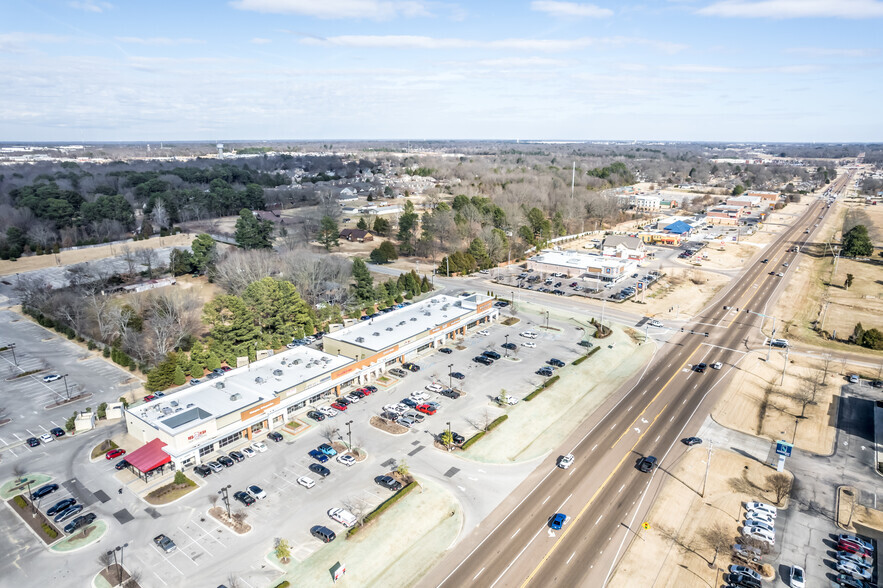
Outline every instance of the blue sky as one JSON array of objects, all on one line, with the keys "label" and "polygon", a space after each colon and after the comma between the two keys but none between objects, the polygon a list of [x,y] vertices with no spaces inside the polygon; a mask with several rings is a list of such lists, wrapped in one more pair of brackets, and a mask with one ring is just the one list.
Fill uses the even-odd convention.
[{"label": "blue sky", "polygon": [[761,141],[882,141],[883,0],[636,0],[581,2],[526,0],[452,2],[428,0],[257,0],[209,1],[29,0],[0,6],[0,141],[121,141],[274,139],[597,139]]}]

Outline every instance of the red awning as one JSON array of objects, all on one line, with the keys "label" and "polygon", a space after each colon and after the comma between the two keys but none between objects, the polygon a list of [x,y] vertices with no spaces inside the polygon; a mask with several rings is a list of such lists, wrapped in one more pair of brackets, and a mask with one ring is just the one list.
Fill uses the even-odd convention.
[{"label": "red awning", "polygon": [[143,473],[148,472],[158,467],[171,461],[171,457],[161,449],[167,445],[159,439],[154,439],[140,448],[126,455],[125,458],[128,463]]}]

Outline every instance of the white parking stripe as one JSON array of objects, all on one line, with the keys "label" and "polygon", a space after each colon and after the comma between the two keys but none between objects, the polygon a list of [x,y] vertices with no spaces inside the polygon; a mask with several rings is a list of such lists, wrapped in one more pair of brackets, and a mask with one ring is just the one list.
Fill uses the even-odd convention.
[{"label": "white parking stripe", "polygon": [[151,571],[156,577],[156,578],[160,580],[164,586],[166,586],[168,585],[155,571],[151,570]]},{"label": "white parking stripe", "polygon": [[218,539],[217,539],[211,531],[205,529],[195,521],[191,521],[193,524],[200,528],[204,532],[205,536],[213,540],[218,543],[218,544],[223,546],[224,544]]},{"label": "white parking stripe", "polygon": [[[205,548],[202,544],[198,542],[198,540],[192,538],[184,529],[179,526],[178,528],[191,542],[191,544],[195,544],[202,548],[211,558],[215,556]],[[203,537],[199,537],[200,540]],[[188,546],[189,547],[189,543]]]}]

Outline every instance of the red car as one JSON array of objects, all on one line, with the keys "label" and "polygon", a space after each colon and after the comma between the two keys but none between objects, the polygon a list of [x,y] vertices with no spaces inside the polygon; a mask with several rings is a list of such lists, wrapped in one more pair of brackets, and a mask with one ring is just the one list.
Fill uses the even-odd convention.
[{"label": "red car", "polygon": [[416,407],[416,410],[422,413],[429,415],[433,415],[438,411],[434,407],[427,404],[421,404]]},{"label": "red car", "polygon": [[228,372],[232,370],[232,368],[228,366],[221,366],[221,368],[220,369],[225,372]]},{"label": "red car", "polygon": [[114,449],[107,452],[105,456],[107,460],[111,460],[126,454],[126,450],[117,448],[119,449]]},{"label": "red car", "polygon": [[144,401],[147,402],[154,400],[157,397],[155,396],[151,394],[152,395],[148,395],[143,398]]},{"label": "red car", "polygon": [[860,555],[870,555],[864,547],[855,542],[841,539],[838,542],[837,546],[838,550],[844,551],[850,553],[854,553]]},{"label": "red car", "polygon": [[371,394],[373,392],[369,389],[364,387],[362,388],[357,389],[357,392],[360,392],[366,396]]},{"label": "red car", "polygon": [[337,402],[336,402],[331,405],[331,407],[339,411],[345,411],[347,408],[347,406],[341,403]]}]

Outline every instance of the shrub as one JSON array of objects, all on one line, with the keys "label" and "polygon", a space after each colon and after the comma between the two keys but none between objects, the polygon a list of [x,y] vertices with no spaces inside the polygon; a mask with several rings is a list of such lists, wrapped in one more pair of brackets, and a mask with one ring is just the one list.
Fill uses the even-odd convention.
[{"label": "shrub", "polygon": [[106,402],[102,402],[102,403],[98,405],[96,413],[98,418],[102,419],[106,418],[106,414],[107,404]]},{"label": "shrub", "polygon": [[587,354],[573,361],[571,365],[578,365],[587,359],[600,350],[600,347],[595,347],[590,350]]},{"label": "shrub", "polygon": [[551,377],[547,380],[539,387],[529,394],[524,398],[525,401],[529,401],[531,400],[560,379],[560,375],[556,375]]},{"label": "shrub", "polygon": [[41,526],[43,531],[48,536],[53,539],[58,536],[58,532],[54,529],[47,523],[43,523]]},{"label": "shrub", "polygon": [[14,497],[14,501],[17,506],[23,509],[27,507],[27,503],[25,499],[24,499],[22,495],[17,495]]},{"label": "shrub", "polygon": [[485,431],[481,431],[469,439],[464,442],[461,446],[461,450],[465,450],[485,435]]},{"label": "shrub", "polygon": [[176,485],[185,485],[192,486],[196,484],[183,473],[185,472],[178,470],[175,474],[173,483]]},{"label": "shrub", "polygon": [[489,432],[501,424],[507,419],[508,419],[508,415],[503,414],[499,417],[490,423],[487,428],[487,432]]},{"label": "shrub", "polygon": [[109,348],[108,347],[104,347],[102,351],[102,356],[105,358],[109,358],[111,354],[111,352]]},{"label": "shrub", "polygon": [[274,588],[289,588],[290,584],[289,581],[286,580],[275,586],[277,587]]}]

